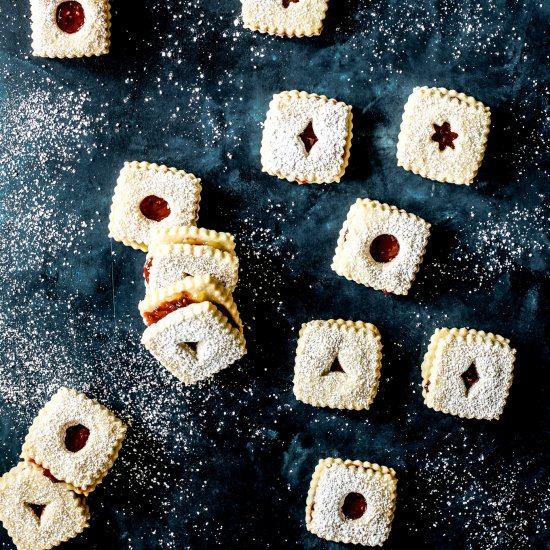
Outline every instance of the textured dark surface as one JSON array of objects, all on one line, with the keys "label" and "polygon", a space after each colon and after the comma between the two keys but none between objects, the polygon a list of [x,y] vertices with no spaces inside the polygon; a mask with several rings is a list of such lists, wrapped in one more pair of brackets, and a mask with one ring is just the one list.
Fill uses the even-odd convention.
[{"label": "textured dark surface", "polygon": [[[282,40],[241,29],[239,1],[114,1],[112,53],[97,59],[52,61],[31,58],[28,2],[0,1],[0,72],[1,297],[0,328],[0,471],[15,466],[27,428],[41,406],[60,384],[78,388],[105,403],[132,426],[115,469],[89,499],[92,527],[65,548],[111,549],[284,547],[337,548],[307,533],[303,518],[309,478],[319,458],[330,456],[367,460],[396,468],[399,480],[398,507],[388,548],[545,548],[548,543],[548,402],[547,273],[548,266],[547,137],[543,134],[548,96],[543,64],[547,59],[548,6],[539,1],[331,1],[325,30],[319,39]],[[204,386],[185,388],[154,361],[138,343],[143,328],[136,306],[143,293],[141,272],[144,256],[107,239],[108,212],[116,176],[124,160],[148,160],[182,168],[204,179],[200,225],[236,233],[242,269],[236,298],[247,326],[249,356]],[[468,93],[492,107],[493,122],[488,151],[477,183],[469,188],[431,182],[396,167],[395,148],[403,105],[415,85],[439,85]],[[298,186],[261,174],[259,156],[261,125],[272,93],[294,88],[329,95],[354,106],[354,135],[349,169],[339,186]],[[422,404],[419,367],[431,333],[438,326],[464,326],[501,333],[517,348],[516,376],[504,414],[498,422],[463,420],[429,410]],[[384,352],[381,386],[371,411],[360,413],[317,409],[294,401],[291,385],[297,329],[307,319],[339,317],[373,322],[381,330]],[[329,268],[338,233],[348,209],[357,197],[369,197],[399,206],[432,222],[433,231],[424,265],[408,297],[387,296],[337,277]],[[6,533],[0,529],[1,547],[12,548]]]}]

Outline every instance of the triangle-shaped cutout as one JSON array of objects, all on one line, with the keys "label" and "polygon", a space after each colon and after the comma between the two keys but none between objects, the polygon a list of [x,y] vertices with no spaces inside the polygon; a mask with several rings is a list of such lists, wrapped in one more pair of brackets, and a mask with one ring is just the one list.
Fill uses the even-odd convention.
[{"label": "triangle-shaped cutout", "polygon": [[40,523],[40,521],[43,513],[46,506],[46,505],[31,503],[25,503],[26,508],[27,507],[34,513]]},{"label": "triangle-shaped cutout", "polygon": [[184,342],[183,344],[196,358],[198,350],[199,342]]},{"label": "triangle-shaped cutout", "polygon": [[341,373],[346,374],[346,372],[343,368],[338,358],[338,356],[336,356],[329,369],[322,373],[323,377],[332,373]]}]

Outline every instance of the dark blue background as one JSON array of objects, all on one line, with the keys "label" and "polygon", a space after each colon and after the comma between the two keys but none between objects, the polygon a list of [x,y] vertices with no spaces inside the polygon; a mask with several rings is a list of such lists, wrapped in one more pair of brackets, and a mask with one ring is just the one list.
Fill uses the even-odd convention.
[{"label": "dark blue background", "polygon": [[[304,510],[309,479],[319,458],[329,456],[367,460],[396,468],[399,480],[398,507],[388,548],[502,549],[543,548],[548,544],[548,353],[547,326],[548,268],[547,137],[544,128],[549,89],[543,65],[547,58],[548,4],[541,1],[331,0],[324,31],[320,38],[284,40],[241,29],[239,1],[113,1],[112,51],[107,57],[79,60],[46,60],[31,57],[29,3],[0,0],[0,183],[1,187],[0,285],[0,470],[15,466],[26,431],[37,411],[60,384],[78,388],[108,405],[131,425],[126,444],[111,474],[90,497],[91,527],[66,548],[336,548],[305,531]],[[236,234],[242,269],[236,298],[245,321],[249,355],[205,385],[186,388],[159,366],[138,343],[143,327],[136,307],[144,292],[141,273],[144,256],[107,238],[108,211],[117,174],[125,160],[147,160],[185,169],[204,179],[199,225]],[[491,107],[493,119],[487,154],[476,184],[470,187],[434,183],[396,167],[395,152],[403,106],[415,85],[438,85],[469,93]],[[261,174],[259,154],[262,122],[272,93],[292,89],[321,93],[354,105],[354,135],[349,168],[340,185],[298,186]],[[467,326],[508,336],[517,351],[516,376],[504,414],[498,422],[464,420],[432,411],[422,404],[419,368],[431,333],[438,326]],[[320,410],[295,401],[291,390],[295,344],[299,324],[314,318],[340,318],[370,321],[380,328],[385,351],[379,392],[370,412]],[[430,221],[434,228],[422,269],[408,297],[387,296],[337,277],[329,268],[337,237],[348,209],[357,197],[368,197],[397,205]],[[1,547],[12,547],[4,530],[0,531]]]}]

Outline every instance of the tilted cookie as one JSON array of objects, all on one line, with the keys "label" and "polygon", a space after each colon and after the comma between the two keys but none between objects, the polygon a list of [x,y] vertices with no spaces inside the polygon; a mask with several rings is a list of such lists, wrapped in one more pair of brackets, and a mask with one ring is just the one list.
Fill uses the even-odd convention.
[{"label": "tilted cookie", "polygon": [[32,47],[34,56],[54,58],[69,58],[100,55],[108,53],[110,44],[110,30],[111,22],[110,5],[108,0],[90,0],[70,1],[48,0],[31,0]]},{"label": "tilted cookie", "polygon": [[0,478],[0,519],[18,550],[48,550],[76,536],[88,527],[89,511],[84,498],[75,495],[67,484],[53,482],[46,477],[36,468],[25,462],[21,462]]},{"label": "tilted cookie", "polygon": [[26,437],[22,450],[22,458],[46,469],[51,477],[69,484],[75,492],[87,495],[100,483],[113,465],[117,457],[126,433],[126,426],[108,409],[74,389],[61,388],[43,408],[33,422]]},{"label": "tilted cookie", "polygon": [[188,307],[193,304],[204,302],[210,302],[227,318],[229,323],[234,325],[238,330],[242,331],[242,324],[238,310],[230,292],[224,286],[209,275],[188,276],[169,287],[158,290],[151,290],[139,304],[139,309],[145,324],[149,326],[154,324],[176,310]]},{"label": "tilted cookie", "polygon": [[302,325],[298,340],[294,379],[294,393],[297,399],[315,406],[323,406],[344,409],[368,409],[376,395],[380,374],[382,351],[382,346],[378,329],[373,325],[358,321],[330,320],[326,321],[316,320]]},{"label": "tilted cookie", "polygon": [[227,252],[234,252],[235,248],[235,239],[230,233],[224,232],[219,232],[194,225],[179,225],[175,226],[159,226],[152,228],[150,236],[150,243],[152,247],[161,244],[177,244],[206,245]]},{"label": "tilted cookie", "polygon": [[389,536],[396,505],[397,481],[394,469],[365,462],[328,458],[320,460],[314,472],[308,494],[306,508],[306,526],[309,531],[326,540],[370,546],[382,545]]},{"label": "tilted cookie", "polygon": [[150,239],[150,234],[153,228],[193,224],[197,222],[201,190],[200,179],[182,170],[145,162],[125,162],[118,178],[114,193],[110,216],[109,233],[110,237],[136,249],[147,251]]},{"label": "tilted cookie", "polygon": [[441,88],[415,87],[405,106],[397,147],[398,165],[414,173],[433,180],[458,184],[469,184],[473,182],[484,157],[491,121],[490,109],[477,100],[462,93]]},{"label": "tilted cookie", "polygon": [[227,316],[221,313],[220,306],[209,301],[202,301],[175,310],[148,327],[143,334],[142,343],[160,363],[185,384],[194,384],[209,377],[227,367],[242,357],[246,352],[246,344],[241,330],[230,323],[231,314]]},{"label": "tilted cookie", "polygon": [[298,37],[319,35],[323,27],[323,23],[328,7],[328,0],[241,0],[242,6],[243,26],[254,31],[289,37]]},{"label": "tilted cookie", "polygon": [[[209,274],[233,293],[237,283],[239,263],[238,258],[234,252],[234,240],[232,236],[226,233],[219,233],[203,229],[204,240],[200,238],[200,231],[196,231],[197,235],[192,237],[188,228],[192,227],[197,230],[196,226],[184,226],[185,231],[176,235],[168,233],[169,229],[165,230],[162,235],[156,234],[152,237],[144,268],[144,276],[148,291],[161,289],[176,283],[185,277],[191,275]],[[161,238],[174,240],[179,236],[184,241],[182,233],[187,233],[190,243],[185,242],[173,243],[162,243]],[[228,243],[229,252],[220,247]],[[210,246],[207,242],[218,246]]]},{"label": "tilted cookie", "polygon": [[504,408],[513,378],[513,370],[516,350],[510,347],[509,340],[501,336],[474,330],[451,328],[436,329],[432,337],[421,368],[423,381],[423,395],[426,405],[432,409],[466,418],[487,419],[498,419]]},{"label": "tilted cookie", "polygon": [[352,136],[352,108],[344,103],[322,96],[294,90],[276,94],[270,103],[264,127],[261,150],[262,170],[274,176],[300,183],[322,183],[339,182],[345,172],[349,159]]},{"label": "tilted cookie", "polygon": [[407,295],[422,261],[430,231],[431,225],[419,217],[392,206],[368,199],[357,199],[356,203],[351,207],[340,233],[332,267],[336,273],[358,283],[389,293]]}]

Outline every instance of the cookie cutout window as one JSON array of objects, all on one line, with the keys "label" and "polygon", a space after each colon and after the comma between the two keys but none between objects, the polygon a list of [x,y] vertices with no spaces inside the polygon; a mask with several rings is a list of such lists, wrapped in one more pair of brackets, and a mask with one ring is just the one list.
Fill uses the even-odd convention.
[{"label": "cookie cutout window", "polygon": [[86,503],[71,491],[69,486],[63,483],[53,483],[42,474],[39,468],[27,463],[22,462],[0,478],[0,519],[17,548],[28,549],[40,549],[51,548],[76,536],[88,527],[89,513]]},{"label": "cookie cutout window", "polygon": [[393,469],[366,462],[327,458],[319,461],[312,478],[306,505],[306,525],[308,530],[319,537],[334,542],[372,546],[382,545],[389,535],[396,505],[397,479]]},{"label": "cookie cutout window", "polygon": [[110,3],[106,0],[85,0],[75,1],[45,0],[31,0],[32,49],[35,56],[52,58],[79,57],[86,57],[100,55],[108,53],[110,44]]},{"label": "cookie cutout window", "polygon": [[286,37],[308,37],[318,35],[322,32],[323,24],[328,6],[328,0],[241,0],[242,10],[243,26],[251,30]]},{"label": "cookie cutout window", "polygon": [[352,135],[352,111],[350,106],[332,99],[304,92],[290,91],[274,95],[269,107],[264,127],[261,150],[262,170],[274,176],[300,183],[325,183],[338,182],[344,174],[349,160]]},{"label": "cookie cutout window", "polygon": [[115,461],[125,436],[126,426],[106,408],[73,389],[61,388],[42,409],[31,426],[23,447],[22,457],[44,469],[44,476],[69,484],[74,491],[83,494],[88,494],[93,491],[110,469]]},{"label": "cookie cutout window", "polygon": [[200,180],[193,175],[177,169],[146,162],[126,162],[120,173],[114,192],[110,216],[109,231],[110,237],[136,249],[147,251],[151,230],[160,226],[183,225],[195,224],[198,216],[201,189]]},{"label": "cookie cutout window", "polygon": [[475,330],[438,328],[432,337],[422,365],[423,393],[425,404],[432,409],[466,418],[487,419],[497,419],[502,413],[513,378],[513,368],[515,357],[515,350],[510,347],[508,340],[500,336]]},{"label": "cookie cutout window", "polygon": [[404,295],[408,293],[422,261],[429,236],[430,224],[418,217],[392,206],[367,199],[358,199],[351,208],[341,231],[332,265],[332,269],[338,274],[358,283],[389,293]]},{"label": "cookie cutout window", "polygon": [[397,147],[397,157],[398,165],[414,173],[433,180],[458,184],[469,184],[473,182],[484,157],[491,120],[490,109],[477,100],[462,93],[442,88],[417,87],[409,97],[405,107]]},{"label": "cookie cutout window", "polygon": [[382,353],[382,347],[379,333],[375,326],[368,323],[339,320],[317,321],[304,324],[301,329],[297,346],[294,380],[294,392],[297,399],[311,405],[344,409],[368,409],[376,395],[379,381]]}]

